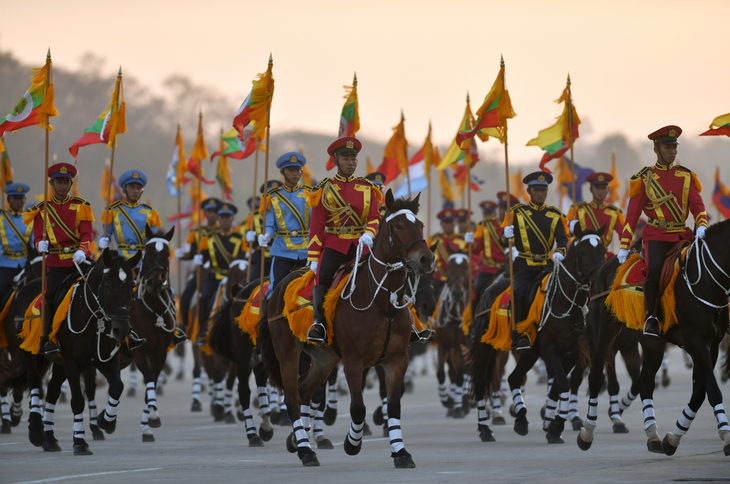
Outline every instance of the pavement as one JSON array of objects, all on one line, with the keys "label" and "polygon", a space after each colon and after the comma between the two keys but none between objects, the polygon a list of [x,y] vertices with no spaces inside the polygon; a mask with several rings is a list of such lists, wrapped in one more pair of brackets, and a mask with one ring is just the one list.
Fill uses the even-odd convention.
[{"label": "pavement", "polygon": [[[375,435],[364,438],[363,449],[357,457],[345,454],[342,445],[350,424],[347,396],[340,397],[338,418],[333,426],[325,428],[325,434],[334,444],[334,450],[317,450],[320,467],[304,468],[295,454],[286,452],[285,439],[292,429],[276,426],[273,439],[262,448],[249,448],[243,423],[215,423],[210,415],[208,395],[203,396],[204,412],[190,413],[192,383],[189,350],[184,382],[170,378],[158,403],[163,426],[153,431],[157,442],[143,444],[138,423],[142,415],[143,385],[138,385],[137,398],[121,398],[117,430],[104,441],[91,441],[86,410],[86,430],[93,456],[72,455],[72,417],[69,404],[57,404],[55,433],[64,452],[48,454],[30,444],[27,435],[27,398],[24,402],[24,419],[11,435],[0,435],[0,483],[90,482],[117,483],[142,482],[180,483],[191,482],[349,483],[396,482],[406,483],[475,482],[641,482],[698,481],[730,482],[730,457],[724,457],[715,419],[706,401],[673,458],[647,452],[641,408],[638,399],[623,415],[629,434],[613,434],[608,414],[608,397],[605,393],[599,398],[598,424],[592,449],[585,452],[576,447],[576,432],[567,428],[563,434],[565,444],[547,444],[538,413],[545,399],[546,384],[538,385],[536,372],[529,373],[525,396],[530,424],[528,436],[521,437],[512,430],[513,420],[504,408],[508,425],[493,427],[497,442],[482,443],[477,436],[476,408],[460,421],[445,417],[446,409],[439,403],[435,373],[430,361],[426,365],[428,373],[414,378],[415,390],[403,397],[402,427],[405,444],[416,464],[416,469],[394,469],[388,441],[371,420],[372,411],[379,405],[377,386],[366,391],[367,419]],[[691,373],[685,366],[681,349],[671,348],[668,361],[671,384],[656,391],[654,400],[660,436],[671,430],[690,396]],[[630,380],[621,362],[617,370],[624,395]],[[585,418],[587,403],[585,382],[579,393],[581,418]],[[103,409],[106,389],[97,392],[97,404]],[[128,389],[129,372],[122,372]],[[721,384],[721,389],[727,394],[729,384]],[[257,428],[261,418],[255,417]]]}]

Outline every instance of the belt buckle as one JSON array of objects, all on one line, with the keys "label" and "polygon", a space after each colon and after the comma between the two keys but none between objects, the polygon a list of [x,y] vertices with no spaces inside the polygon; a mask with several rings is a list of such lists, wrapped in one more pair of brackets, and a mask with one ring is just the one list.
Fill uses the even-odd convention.
[{"label": "belt buckle", "polygon": [[291,237],[297,237],[298,235],[298,231],[294,230],[295,231],[291,231]]},{"label": "belt buckle", "polygon": [[137,244],[129,244],[128,249],[129,250],[137,251],[138,249],[138,248]]},{"label": "belt buckle", "polygon": [[63,253],[66,254],[70,253],[71,249],[70,247],[64,247],[63,249]]},{"label": "belt buckle", "polygon": [[667,221],[664,220],[660,220],[658,225],[659,225],[660,228],[664,230],[667,230],[668,226],[669,225]]}]

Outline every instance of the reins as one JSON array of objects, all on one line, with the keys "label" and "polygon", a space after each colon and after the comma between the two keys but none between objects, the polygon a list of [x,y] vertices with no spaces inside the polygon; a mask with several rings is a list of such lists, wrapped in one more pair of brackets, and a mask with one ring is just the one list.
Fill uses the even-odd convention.
[{"label": "reins", "polygon": [[[163,286],[166,285],[169,272],[169,268],[165,268],[159,265],[155,265],[143,274],[141,270],[137,279],[135,282],[138,288],[137,290],[136,299],[140,300],[148,311],[153,314],[156,320],[155,326],[169,333],[175,332],[176,328],[175,324],[176,310],[175,304],[173,299],[168,291],[160,291],[156,296],[164,308],[162,314],[157,313],[148,303],[146,299],[147,292],[147,282],[151,274],[158,272],[162,272]],[[155,248],[159,253],[158,243],[169,247],[169,241],[163,238],[155,237],[147,241],[142,256],[140,266],[144,268],[144,261],[147,253],[147,249],[151,244],[155,244]],[[166,314],[171,314],[173,323],[168,330],[165,320]],[[167,298],[163,298],[163,292]]]},{"label": "reins", "polygon": [[[689,262],[693,249],[695,254],[698,273],[697,279],[693,282],[689,281],[688,268],[686,264],[683,271],[683,277],[691,294],[699,301],[709,307],[720,310],[728,306],[727,298],[730,294],[730,289],[722,285],[713,274],[707,262],[707,257],[716,269],[720,271],[725,278],[730,280],[730,276],[725,272],[715,260],[705,240],[700,238],[696,238],[687,251],[685,260]],[[709,302],[695,294],[693,287],[701,282],[702,278],[702,270],[703,266],[712,280],[723,292],[726,300],[725,304],[717,305]]]}]

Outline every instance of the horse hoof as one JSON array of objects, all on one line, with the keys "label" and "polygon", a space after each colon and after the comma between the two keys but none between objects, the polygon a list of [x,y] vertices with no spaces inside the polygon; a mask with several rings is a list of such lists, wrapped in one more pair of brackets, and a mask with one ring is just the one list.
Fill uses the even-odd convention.
[{"label": "horse hoof", "polygon": [[[241,409],[240,408],[237,412],[236,417],[237,415],[238,420],[243,422],[245,419],[245,415]],[[272,418],[272,422],[273,424],[273,420]]]},{"label": "horse hoof", "polygon": [[295,435],[293,431],[292,433],[290,433],[286,440],[286,446],[287,450],[289,453],[293,453],[297,452],[297,445]]},{"label": "horse hoof", "polygon": [[576,431],[580,431],[583,425],[583,422],[580,418],[580,417],[575,416],[571,421],[573,430]]},{"label": "horse hoof", "polygon": [[39,447],[43,445],[45,441],[45,433],[43,429],[43,423],[42,418],[40,414],[36,412],[31,412],[28,419],[29,421],[28,430],[29,428],[29,439],[32,445]]},{"label": "horse hoof", "polygon": [[200,401],[198,400],[193,400],[191,406],[191,412],[201,412],[202,410],[202,405]]},{"label": "horse hoof", "polygon": [[546,409],[546,405],[543,405],[540,410],[540,415],[542,420],[543,419],[544,421],[545,417]]},{"label": "horse hoof", "polygon": [[503,415],[501,414],[494,414],[493,418],[492,419],[492,424],[495,425],[506,425],[506,421]]},{"label": "horse hoof", "polygon": [[264,442],[268,442],[272,439],[274,434],[274,430],[273,428],[269,429],[268,430],[263,427],[259,427],[259,435]]},{"label": "horse hoof", "polygon": [[517,416],[515,409],[514,404],[511,404],[509,408],[509,412],[510,414],[513,418]]},{"label": "horse hoof", "polygon": [[466,416],[464,412],[463,407],[455,407],[457,408],[453,409],[452,416],[455,419],[462,419]]},{"label": "horse hoof", "polygon": [[730,444],[726,444],[724,447],[724,455],[726,456],[730,456]]},{"label": "horse hoof", "polygon": [[2,420],[2,424],[0,426],[0,434],[11,434],[12,430],[11,429],[11,424],[9,420]]},{"label": "horse hoof", "polygon": [[557,436],[548,431],[546,434],[546,438],[548,443],[551,444],[562,444],[564,443],[564,439],[558,434]]},{"label": "horse hoof", "polygon": [[480,433],[480,438],[482,442],[495,442],[496,440],[494,436],[494,433],[489,429],[483,429]]},{"label": "horse hoof", "polygon": [[142,434],[142,442],[155,442],[155,439],[153,434]]},{"label": "horse hoof", "polygon": [[320,439],[322,440],[317,441],[317,448],[320,449],[334,449],[334,447],[332,443],[329,439],[325,438]]},{"label": "horse hoof", "polygon": [[231,411],[224,414],[224,420],[226,424],[234,424],[236,423],[236,419]]},{"label": "horse hoof", "polygon": [[90,425],[90,429],[92,433],[92,437],[94,441],[104,441],[105,437],[103,432],[98,425]]},{"label": "horse hoof", "polygon": [[152,428],[157,428],[161,427],[161,420],[159,417],[155,418],[151,418],[151,416],[148,421],[148,425]]},{"label": "horse hoof", "polygon": [[86,442],[82,442],[84,443],[74,444],[73,449],[74,456],[75,455],[93,455],[93,453]]},{"label": "horse hoof", "polygon": [[392,456],[394,459],[394,464],[396,468],[415,468],[416,466],[411,455],[404,449],[402,449],[396,453],[392,454]]},{"label": "horse hoof", "polygon": [[525,436],[528,434],[528,422],[526,418],[526,409],[523,408],[515,415],[514,430],[518,435]]},{"label": "horse hoof", "polygon": [[315,467],[320,465],[316,455],[310,448],[303,448],[298,450],[298,455],[304,467]]},{"label": "horse hoof", "polygon": [[443,406],[447,408],[452,408],[454,403],[454,401],[452,397],[450,395],[446,401],[442,401]]},{"label": "horse hoof", "polygon": [[127,397],[131,398],[136,397],[136,389],[134,388],[130,388],[127,393]]},{"label": "horse hoof", "polygon": [[648,451],[654,453],[665,454],[665,452],[662,447],[662,442],[659,440],[648,440],[647,443],[647,447]]},{"label": "horse hoof", "polygon": [[58,443],[58,441],[55,437],[52,431],[46,432],[45,441],[43,445],[43,450],[46,452],[61,452],[62,450]]},{"label": "horse hoof", "polygon": [[345,437],[344,445],[344,449],[347,454],[351,456],[357,455],[360,451],[362,448],[362,440],[359,445],[356,446],[351,443],[348,436]]},{"label": "horse hoof", "polygon": [[371,436],[372,434],[372,432],[367,422],[364,422],[363,429],[363,435],[366,436]]},{"label": "horse hoof", "polygon": [[384,421],[383,411],[382,410],[382,406],[379,406],[373,413],[372,419],[373,419],[374,424],[378,426],[383,425]]},{"label": "horse hoof", "polygon": [[254,434],[249,437],[249,447],[264,447],[264,443],[262,439],[257,435]]},{"label": "horse hoof", "polygon": [[454,411],[453,407],[448,407],[446,414],[446,417],[449,418],[453,417],[454,415]]},{"label": "horse hoof", "polygon": [[[670,456],[674,455],[677,449],[678,448],[674,446],[669,442],[667,434],[662,440],[661,444],[663,451],[666,455]],[[728,455],[727,452],[726,455]]]},{"label": "horse hoof", "polygon": [[[281,414],[280,410],[276,409],[277,410],[271,410],[270,415],[270,422],[274,425],[279,425],[279,424],[281,420]],[[239,420],[243,421],[242,415],[243,417],[243,412],[239,410],[238,414]]]},{"label": "horse hoof", "polygon": [[97,418],[97,422],[98,426],[108,434],[112,434],[116,429],[117,418],[110,422],[106,418],[106,413],[103,409],[99,414]]},{"label": "horse hoof", "polygon": [[626,423],[620,422],[613,424],[613,433],[618,433],[622,434],[629,433],[629,431],[625,424]]},{"label": "horse hoof", "polygon": [[292,422],[288,414],[288,412],[281,412],[281,419],[279,423],[280,426],[286,427],[290,427],[292,426]]},{"label": "horse hoof", "polygon": [[332,408],[328,406],[327,406],[324,412],[323,419],[324,423],[329,426],[333,425],[335,423],[337,416],[337,409]]},{"label": "horse hoof", "polygon": [[580,433],[578,433],[577,438],[577,444],[580,449],[584,451],[585,451],[589,450],[592,444],[592,441],[588,442],[583,440],[581,437]]},{"label": "horse hoof", "polygon": [[216,404],[215,404],[211,406],[211,412],[215,422],[220,422],[225,420],[225,409],[222,405]]}]

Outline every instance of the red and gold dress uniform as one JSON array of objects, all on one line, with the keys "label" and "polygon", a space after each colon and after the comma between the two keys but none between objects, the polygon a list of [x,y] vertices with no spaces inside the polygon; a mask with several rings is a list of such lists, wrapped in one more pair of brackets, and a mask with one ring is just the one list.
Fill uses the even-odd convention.
[{"label": "red and gold dress uniform", "polygon": [[[625,219],[622,211],[614,205],[603,203],[599,205],[592,202],[581,202],[576,204],[577,218],[578,222],[583,230],[588,229],[594,229],[596,230],[605,225],[605,231],[602,238],[604,246],[608,247],[612,240],[614,231],[620,237],[622,236],[625,223]],[[570,221],[575,219],[572,206],[568,212],[567,219]],[[615,254],[608,252],[607,258],[611,257]]]},{"label": "red and gold dress uniform", "polygon": [[[437,298],[447,280],[446,272],[449,256],[454,252],[467,252],[467,246],[462,235],[453,231],[450,233],[437,233],[431,236],[427,241],[429,246],[433,246],[434,243],[438,242],[435,254],[434,288]],[[457,216],[457,210],[450,208],[446,208],[437,214],[437,218],[442,222],[455,220]]]},{"label": "red and gold dress uniform", "polygon": [[480,257],[479,271],[477,279],[476,288],[477,300],[481,293],[491,282],[496,274],[503,268],[505,260],[504,249],[500,242],[503,231],[500,221],[495,217],[487,217],[478,224],[475,233],[475,239],[472,251]]}]

